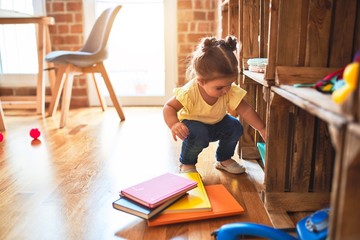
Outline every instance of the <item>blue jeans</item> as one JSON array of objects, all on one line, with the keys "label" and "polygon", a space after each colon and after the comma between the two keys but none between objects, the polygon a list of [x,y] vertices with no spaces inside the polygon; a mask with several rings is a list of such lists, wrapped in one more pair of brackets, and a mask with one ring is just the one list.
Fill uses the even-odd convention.
[{"label": "blue jeans", "polygon": [[243,128],[241,124],[238,119],[227,114],[221,121],[213,125],[209,124],[205,124],[201,122],[192,120],[183,120],[182,122],[187,126],[189,130],[189,134],[187,138],[183,140],[181,152],[180,157],[180,162],[183,164],[188,164],[195,165],[198,159],[198,155],[201,153],[204,148],[208,147],[210,142],[220,141],[216,153],[216,160],[221,162],[230,159],[234,154],[235,149],[240,137],[243,132]]}]

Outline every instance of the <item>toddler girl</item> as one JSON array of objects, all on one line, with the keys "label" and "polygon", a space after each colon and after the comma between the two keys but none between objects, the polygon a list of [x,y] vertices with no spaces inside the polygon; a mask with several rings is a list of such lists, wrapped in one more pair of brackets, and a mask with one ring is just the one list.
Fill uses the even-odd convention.
[{"label": "toddler girl", "polygon": [[262,137],[266,140],[266,130],[265,125],[258,115],[243,99],[247,92],[235,84],[239,74],[238,65],[238,61],[234,52],[237,50],[238,43],[236,38],[232,36],[228,36],[227,38],[218,40],[214,37],[209,37],[203,38],[197,48],[193,53],[188,67],[187,72],[191,79],[185,86],[174,89],[174,96],[165,103],[163,110],[164,120],[170,129],[175,141],[179,138],[183,141],[180,157],[180,172],[196,172],[196,164],[198,160],[198,156],[204,148],[208,147],[210,142],[218,141],[218,147],[216,151],[216,160],[215,167],[226,171],[233,174],[239,174],[245,172],[245,168],[236,161],[232,159],[236,146],[244,129],[238,119],[228,114],[228,111],[235,111],[244,120],[255,129],[259,131]]}]

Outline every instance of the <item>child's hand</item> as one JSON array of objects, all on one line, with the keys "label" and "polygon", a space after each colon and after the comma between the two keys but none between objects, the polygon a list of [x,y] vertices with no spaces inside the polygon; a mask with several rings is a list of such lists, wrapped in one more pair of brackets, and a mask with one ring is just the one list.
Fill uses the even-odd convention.
[{"label": "child's hand", "polygon": [[185,124],[184,124],[181,122],[176,122],[171,128],[171,130],[174,140],[177,141],[177,137],[183,140],[189,135],[189,131]]}]

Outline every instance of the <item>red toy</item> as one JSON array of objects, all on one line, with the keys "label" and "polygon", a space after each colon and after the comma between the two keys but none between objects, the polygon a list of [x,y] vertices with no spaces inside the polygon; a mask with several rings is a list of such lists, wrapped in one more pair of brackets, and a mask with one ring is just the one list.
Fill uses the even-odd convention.
[{"label": "red toy", "polygon": [[0,132],[0,142],[2,142],[4,138],[3,134]]},{"label": "red toy", "polygon": [[40,131],[36,128],[30,130],[30,135],[34,140],[38,139],[40,135]]}]

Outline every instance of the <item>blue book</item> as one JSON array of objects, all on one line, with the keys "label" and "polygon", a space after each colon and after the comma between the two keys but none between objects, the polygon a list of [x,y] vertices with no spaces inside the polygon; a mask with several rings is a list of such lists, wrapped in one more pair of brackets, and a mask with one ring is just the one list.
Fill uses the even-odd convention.
[{"label": "blue book", "polygon": [[113,202],[113,208],[133,215],[140,217],[144,219],[149,219],[161,212],[169,206],[187,194],[186,192],[185,194],[179,195],[176,196],[171,198],[162,204],[155,208],[149,208],[135,202],[123,196],[122,196],[117,200]]}]

